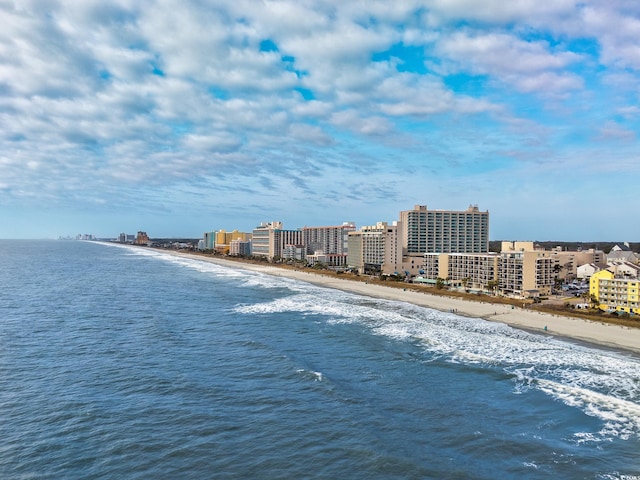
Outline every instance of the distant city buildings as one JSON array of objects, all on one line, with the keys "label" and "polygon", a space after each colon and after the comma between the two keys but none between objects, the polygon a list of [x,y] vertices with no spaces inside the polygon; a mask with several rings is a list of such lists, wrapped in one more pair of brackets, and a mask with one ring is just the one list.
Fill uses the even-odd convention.
[{"label": "distant city buildings", "polygon": [[151,242],[146,232],[142,231],[138,231],[135,238],[134,243],[134,244],[139,245],[147,245],[151,243]]},{"label": "distant city buildings", "polygon": [[95,235],[91,234],[80,234],[76,235],[76,240],[92,241],[97,239],[96,238]]},{"label": "distant city buildings", "polygon": [[[358,228],[352,221],[341,225],[284,229],[281,221],[263,222],[249,233],[222,230],[206,232],[198,245],[198,249],[236,256],[252,256],[271,261],[301,262],[310,266],[319,264],[335,269],[351,269],[363,274],[392,276],[408,281],[463,289],[467,291],[520,298],[549,296],[564,283],[577,279],[595,279],[590,288],[598,298],[602,297],[600,308],[634,312],[636,300],[615,303],[609,286],[617,282],[630,281],[629,289],[635,288],[631,278],[638,278],[637,271],[627,265],[637,265],[639,259],[626,244],[615,246],[608,255],[597,249],[569,251],[559,247],[546,250],[529,241],[503,241],[499,252],[489,252],[489,212],[480,210],[477,205],[471,205],[465,210],[430,210],[424,205],[415,205],[413,209],[399,212],[399,218],[391,224],[384,222]],[[635,299],[630,289],[627,298]],[[138,232],[136,244],[139,239],[144,232]]]},{"label": "distant city buildings", "polygon": [[284,229],[281,221],[274,222],[263,222],[252,231],[252,255],[266,258],[270,261],[276,259],[299,260],[305,260],[310,264],[321,263],[334,267],[344,267],[346,263],[348,244],[348,233],[355,230],[355,224],[347,222],[339,226],[305,227],[301,229],[291,230]]},{"label": "distant city buildings", "polygon": [[131,244],[135,242],[136,236],[131,234],[131,235],[124,233],[120,233],[118,237],[118,242],[120,243],[127,244]]}]

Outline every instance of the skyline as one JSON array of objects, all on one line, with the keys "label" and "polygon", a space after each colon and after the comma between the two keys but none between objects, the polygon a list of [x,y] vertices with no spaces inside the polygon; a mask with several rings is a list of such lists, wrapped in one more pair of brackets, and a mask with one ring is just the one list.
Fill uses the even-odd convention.
[{"label": "skyline", "polygon": [[461,0],[401,1],[170,1],[34,1],[0,2],[0,238],[50,238],[87,232],[105,238],[143,230],[151,237],[199,238],[206,230],[251,230],[261,222],[282,221],[286,229],[353,222],[358,226],[397,221],[399,212],[420,203],[432,210],[465,210],[471,203],[490,213],[490,239],[581,241],[640,241],[640,223],[633,213],[639,184],[640,5],[604,0],[542,2],[523,0],[510,2]]}]

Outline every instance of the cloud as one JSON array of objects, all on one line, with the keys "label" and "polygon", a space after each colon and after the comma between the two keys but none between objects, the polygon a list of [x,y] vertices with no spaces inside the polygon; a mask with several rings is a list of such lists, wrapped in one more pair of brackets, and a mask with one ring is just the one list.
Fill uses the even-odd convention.
[{"label": "cloud", "polygon": [[332,115],[331,120],[333,125],[349,130],[353,132],[365,135],[384,135],[388,133],[392,130],[392,126],[390,122],[384,118],[379,116],[363,117],[359,115],[357,111],[351,109],[337,112]]},{"label": "cloud", "polygon": [[627,129],[616,123],[611,121],[604,124],[600,130],[599,138],[605,141],[613,140],[628,141],[635,141],[637,138],[636,132],[632,131],[634,130]]},{"label": "cloud", "polygon": [[[604,156],[608,148],[614,164],[626,165],[637,149],[638,35],[640,28],[640,8],[626,2],[517,0],[512,2],[459,0],[340,2],[336,0],[218,0],[153,0],[144,4],[131,0],[25,1],[0,4],[0,204],[40,203],[74,205],[85,197],[90,204],[121,205],[136,203],[151,211],[156,201],[168,210],[172,194],[180,205],[211,202],[218,191],[230,196],[230,184],[243,187],[234,198],[240,209],[253,205],[286,209],[271,192],[286,183],[287,198],[296,198],[301,206],[347,191],[353,206],[370,198],[348,190],[376,184],[372,196],[403,198],[408,171],[413,185],[423,185],[432,176],[442,193],[487,172],[522,175],[521,165],[558,165],[555,174],[568,176],[574,166],[571,148]],[[241,200],[262,195],[268,202]],[[589,171],[595,171],[595,160],[588,160]]]},{"label": "cloud", "polygon": [[625,68],[640,69],[640,48],[637,41],[640,30],[640,21],[638,9],[634,12],[629,12],[627,8],[617,9],[611,5],[597,3],[593,6],[587,6],[581,12],[581,22],[585,30],[597,38],[602,48],[600,60],[603,64]]},{"label": "cloud", "polygon": [[582,88],[583,82],[579,76],[563,69],[580,60],[580,55],[566,51],[552,52],[548,43],[544,41],[525,41],[511,34],[501,33],[483,33],[463,31],[444,36],[438,43],[437,51],[447,59],[454,62],[449,68],[455,70],[467,71],[476,75],[488,75],[493,79],[513,86],[520,91],[542,93],[540,94],[557,93]]},{"label": "cloud", "polygon": [[521,22],[540,21],[544,19],[556,19],[570,15],[575,11],[576,5],[575,0],[558,0],[551,2],[540,2],[536,0],[514,0],[506,3],[500,0],[486,0],[482,2],[471,0],[430,0],[426,4],[433,9],[434,15],[447,20],[451,20],[464,18],[484,23],[502,25],[514,22]]}]

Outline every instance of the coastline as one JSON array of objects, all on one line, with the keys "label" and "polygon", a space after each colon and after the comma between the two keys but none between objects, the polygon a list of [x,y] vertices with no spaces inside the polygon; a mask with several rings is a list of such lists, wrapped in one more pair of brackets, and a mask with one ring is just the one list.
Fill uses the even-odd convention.
[{"label": "coastline", "polygon": [[429,293],[390,287],[382,285],[330,277],[306,271],[290,270],[268,265],[247,263],[170,250],[159,249],[156,251],[171,255],[217,264],[221,266],[258,272],[270,275],[294,279],[326,287],[366,296],[403,302],[447,312],[453,310],[459,315],[483,319],[503,323],[515,328],[537,333],[550,335],[578,342],[599,346],[614,351],[631,353],[635,355],[640,354],[640,329],[638,329],[529,310],[511,306],[435,295]]}]

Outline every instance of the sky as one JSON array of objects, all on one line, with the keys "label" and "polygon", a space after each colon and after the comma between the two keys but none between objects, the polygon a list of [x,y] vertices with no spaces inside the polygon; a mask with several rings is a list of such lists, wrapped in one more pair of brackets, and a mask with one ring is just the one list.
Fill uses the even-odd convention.
[{"label": "sky", "polygon": [[202,237],[203,232],[222,229],[248,231],[262,222],[280,221],[289,229],[356,222],[357,227],[397,220],[400,212],[421,204],[435,210],[465,210],[472,204],[489,211],[491,240],[640,241],[640,157],[640,3],[623,0],[422,0],[327,0],[111,0],[0,0],[0,238],[48,238],[85,233],[108,238],[145,231],[152,237]]}]

